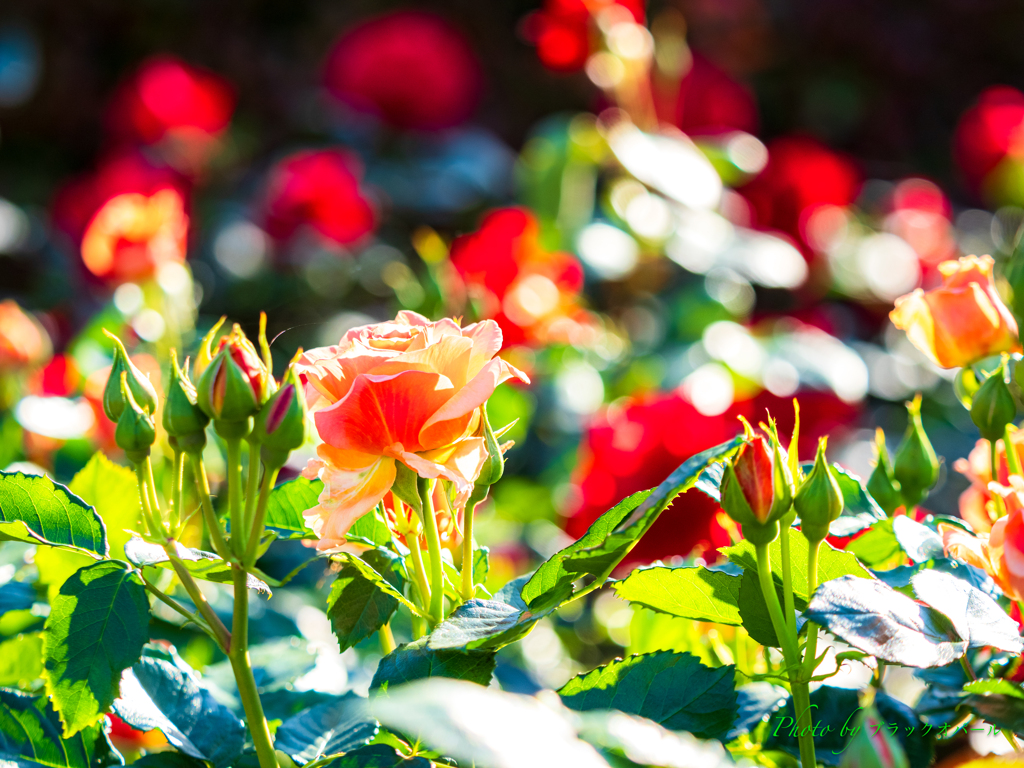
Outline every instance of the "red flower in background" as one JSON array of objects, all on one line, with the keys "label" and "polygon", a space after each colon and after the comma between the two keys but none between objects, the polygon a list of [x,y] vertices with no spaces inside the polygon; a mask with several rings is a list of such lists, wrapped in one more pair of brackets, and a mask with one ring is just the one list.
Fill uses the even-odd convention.
[{"label": "red flower in background", "polygon": [[[579,491],[578,505],[565,522],[567,534],[580,537],[598,517],[628,495],[661,483],[683,460],[724,441],[742,431],[736,416],[743,415],[755,424],[769,414],[777,418],[782,435],[792,430],[793,413],[790,399],[777,397],[766,391],[752,399],[736,403],[724,415],[704,416],[677,392],[640,397],[622,406],[613,406],[594,420],[583,439],[582,457],[574,479]],[[694,553],[714,561],[716,548],[730,544],[729,534],[720,522],[718,504],[698,490],[690,490],[678,498],[663,514],[631,552],[626,564],[644,563]],[[829,393],[808,391],[798,396],[801,407],[801,456],[812,456],[818,438],[851,423],[858,414],[857,406],[846,403]]]},{"label": "red flower in background", "polygon": [[643,23],[645,18],[645,0],[545,0],[543,8],[527,17],[525,28],[526,38],[536,46],[539,59],[547,67],[555,71],[572,72],[582,69],[593,50],[593,31],[591,27],[591,17],[611,6],[619,6],[629,13],[637,23]]},{"label": "red flower in background", "polygon": [[852,160],[830,149],[814,139],[805,137],[783,137],[768,143],[769,159],[764,170],[741,190],[752,207],[757,228],[779,230],[806,244],[804,228],[811,213],[820,206],[829,205],[844,207],[849,205],[855,200],[860,184],[860,173]]},{"label": "red flower in background", "polygon": [[534,215],[524,208],[506,208],[492,211],[483,218],[478,231],[456,238],[451,249],[451,262],[478,303],[483,317],[496,319],[502,330],[505,347],[527,342],[545,343],[568,340],[581,325],[588,325],[586,316],[579,306],[578,297],[583,285],[583,269],[572,254],[546,250],[540,242],[540,227]]},{"label": "red flower in background", "polygon": [[953,146],[954,159],[974,191],[981,191],[991,173],[1008,157],[1024,160],[1024,93],[1007,86],[993,86],[982,92],[976,104],[963,114],[954,133]]},{"label": "red flower in background", "polygon": [[759,122],[756,102],[752,91],[698,53],[693,53],[691,67],[679,83],[678,92],[671,94],[661,94],[655,89],[655,104],[660,120],[674,125],[690,135],[706,135],[738,130],[756,134]]},{"label": "red flower in background", "polygon": [[297,152],[279,162],[270,172],[265,207],[266,231],[277,239],[289,239],[302,225],[308,225],[324,237],[341,245],[347,245],[358,241],[373,231],[376,223],[375,211],[360,188],[361,169],[357,160],[347,152],[335,149]]},{"label": "red flower in background", "polygon": [[150,144],[158,142],[170,134],[182,136],[211,137],[223,132],[229,124],[235,105],[235,93],[227,80],[211,72],[188,64],[172,56],[163,55],[146,60],[134,74],[117,89],[109,109],[108,123],[112,133]]},{"label": "red flower in background", "polygon": [[480,64],[466,39],[459,31],[438,16],[418,11],[404,11],[381,16],[364,22],[344,33],[335,44],[327,59],[324,78],[326,86],[334,96],[354,109],[373,114],[399,129],[438,130],[458,125],[470,117],[478,102],[482,86]]}]

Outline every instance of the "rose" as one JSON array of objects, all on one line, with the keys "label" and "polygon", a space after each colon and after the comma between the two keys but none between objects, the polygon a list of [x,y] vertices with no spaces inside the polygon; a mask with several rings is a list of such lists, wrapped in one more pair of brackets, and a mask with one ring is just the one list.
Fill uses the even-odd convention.
[{"label": "rose", "polygon": [[975,536],[957,527],[941,524],[939,528],[947,556],[957,558],[986,571],[1010,600],[1021,601],[1024,597],[1024,478],[1014,475],[1009,477],[1009,488],[994,482],[989,485],[989,490],[1003,499],[1007,514],[993,523],[990,534]]},{"label": "rose", "polygon": [[[969,523],[976,532],[989,533],[994,518],[993,509],[993,496],[989,490],[990,484],[994,481],[1004,485],[1008,485],[1010,472],[1003,440],[996,440],[996,451],[998,476],[993,479],[990,441],[979,439],[967,458],[960,458],[955,461],[953,468],[971,481],[971,486],[963,491],[959,499],[959,509],[961,517]],[[1012,430],[1010,439],[1019,461],[1024,462],[1024,430]]]},{"label": "rose", "polygon": [[938,365],[945,368],[965,366],[992,355],[1021,351],[1016,320],[1000,298],[993,283],[994,260],[989,256],[969,256],[944,262],[937,267],[945,278],[942,286],[926,292],[920,289],[896,299],[890,318],[897,328],[905,330],[910,341]]},{"label": "rose", "polygon": [[44,363],[52,355],[52,348],[49,336],[37,320],[23,311],[15,301],[8,299],[0,303],[0,374],[24,370]]},{"label": "rose", "polygon": [[543,7],[526,18],[524,28],[527,38],[536,45],[538,57],[545,66],[555,71],[572,72],[583,68],[592,52],[593,29],[592,16],[612,6],[641,25],[645,18],[645,0],[614,0],[607,2],[600,0],[545,0]]},{"label": "rose", "polygon": [[318,477],[325,483],[317,506],[307,511],[306,520],[320,539],[319,550],[343,546],[345,534],[356,519],[375,507],[393,486],[400,463],[423,478],[442,478],[453,484],[458,505],[464,504],[488,455],[484,439],[480,433],[480,409],[497,386],[512,377],[528,383],[527,376],[496,356],[503,342],[498,324],[488,320],[463,328],[449,318],[434,323],[413,312],[402,311],[395,320],[351,329],[336,346],[309,350],[296,363],[296,372],[305,377],[307,398],[322,445],[304,473],[308,477]]}]

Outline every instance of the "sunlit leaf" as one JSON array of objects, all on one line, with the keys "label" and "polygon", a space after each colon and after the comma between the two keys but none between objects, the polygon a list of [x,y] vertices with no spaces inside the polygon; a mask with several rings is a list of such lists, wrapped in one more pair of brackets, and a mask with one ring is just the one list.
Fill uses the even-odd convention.
[{"label": "sunlit leaf", "polygon": [[96,511],[62,485],[55,483],[45,476],[26,475],[20,472],[0,472],[0,540],[15,540],[31,543],[80,548],[102,556],[108,555],[105,527]]},{"label": "sunlit leaf", "polygon": [[386,684],[389,692],[395,686],[411,681],[429,677],[442,677],[473,682],[485,686],[489,684],[495,665],[495,653],[491,651],[467,651],[433,650],[427,647],[426,638],[422,638],[397,649],[381,659],[371,684],[371,689],[377,689]]},{"label": "sunlit leaf", "polygon": [[323,756],[349,752],[368,743],[378,733],[378,722],[366,716],[363,705],[366,699],[353,693],[347,693],[332,700],[318,704],[286,720],[276,730],[274,747],[288,755],[300,765],[318,759]]},{"label": "sunlit leaf", "polygon": [[912,576],[911,583],[917,598],[940,611],[951,620],[958,634],[968,642],[969,647],[984,647],[989,646],[1012,653],[1019,654],[1024,648],[1017,622],[1008,615],[995,600],[967,582],[952,575],[929,569]]},{"label": "sunlit leaf", "polygon": [[303,515],[305,511],[318,505],[318,497],[323,488],[323,483],[318,479],[308,479],[299,477],[278,485],[273,489],[268,500],[265,523],[266,527],[277,532],[280,539],[316,539],[315,535],[305,522]]},{"label": "sunlit leaf", "polygon": [[740,625],[739,600],[740,578],[721,571],[713,571],[703,567],[686,567],[678,568],[657,567],[633,571],[627,578],[616,583],[614,587],[620,598],[656,611],[679,617],[728,625]]}]

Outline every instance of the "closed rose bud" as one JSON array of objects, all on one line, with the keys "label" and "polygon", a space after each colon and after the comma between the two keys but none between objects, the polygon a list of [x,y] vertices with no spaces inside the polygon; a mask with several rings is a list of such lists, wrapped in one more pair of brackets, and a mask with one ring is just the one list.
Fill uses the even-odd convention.
[{"label": "closed rose bud", "polygon": [[114,335],[105,330],[104,332],[114,343],[114,362],[103,395],[103,409],[108,418],[114,422],[118,422],[125,408],[125,400],[122,393],[121,381],[122,373],[126,375],[128,386],[137,405],[150,414],[156,414],[158,395],[149,378],[132,363],[121,341]]},{"label": "closed rose bud", "polygon": [[252,439],[262,444],[262,457],[268,467],[279,467],[283,466],[290,452],[302,446],[306,439],[307,429],[307,407],[304,389],[293,367],[289,367],[277,392],[271,397],[256,416]]},{"label": "closed rose bud", "polygon": [[[245,422],[258,411],[261,404],[265,401],[270,389],[270,376],[255,350],[237,324],[230,335],[221,340],[217,354],[203,372],[197,388],[197,398],[200,408],[216,422],[235,425]],[[232,435],[236,430],[231,429]]]},{"label": "closed rose bud", "polygon": [[973,397],[970,411],[971,419],[979,429],[982,437],[992,442],[1002,438],[1006,427],[1016,417],[1016,407],[1013,397],[1005,380],[1005,361],[984,380]]},{"label": "closed rose bud", "polygon": [[926,497],[928,492],[937,482],[939,474],[939,461],[921,422],[921,396],[917,395],[912,402],[907,403],[909,421],[907,430],[897,450],[893,469],[895,478],[899,483],[904,504],[908,510],[917,506]]},{"label": "closed rose bud", "polygon": [[883,430],[879,427],[876,432],[877,463],[866,485],[867,490],[871,496],[890,517],[903,503],[901,494],[899,482],[895,479],[885,444],[885,438]]},{"label": "closed rose bud", "polygon": [[960,369],[954,378],[953,385],[955,395],[966,409],[970,410],[972,404],[972,400],[980,385],[973,368],[969,366]]},{"label": "closed rose bud", "polygon": [[121,371],[121,387],[124,400],[124,406],[117,423],[115,431],[115,442],[122,449],[130,460],[137,463],[147,456],[156,437],[154,417],[139,406],[132,393],[127,372]]},{"label": "closed rose bud", "polygon": [[830,524],[841,515],[844,505],[843,495],[834,473],[825,456],[826,438],[821,438],[814,465],[798,489],[793,502],[801,521],[801,531],[810,542],[820,542],[826,538]]},{"label": "closed rose bud", "polygon": [[853,734],[843,752],[839,768],[909,768],[909,762],[900,742],[894,735],[888,723],[883,720],[875,707],[871,705],[859,711],[851,730]]},{"label": "closed rose bud", "polygon": [[171,352],[172,372],[163,414],[163,425],[169,436],[175,440],[179,449],[191,452],[201,451],[206,442],[205,429],[211,419],[198,406],[196,389],[190,380],[186,371],[182,371],[178,365],[176,352],[172,348]]},{"label": "closed rose bud", "polygon": [[726,464],[721,486],[721,505],[730,517],[743,526],[744,536],[755,544],[771,542],[778,534],[778,519],[790,509],[792,500],[791,481],[786,463],[781,457],[778,447],[770,448],[767,440],[761,435],[749,433],[733,460]]}]

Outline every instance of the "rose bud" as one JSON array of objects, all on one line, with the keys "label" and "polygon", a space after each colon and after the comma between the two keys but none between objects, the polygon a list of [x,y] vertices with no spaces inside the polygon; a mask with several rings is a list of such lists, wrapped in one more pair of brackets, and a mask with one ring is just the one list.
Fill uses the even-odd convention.
[{"label": "rose bud", "polygon": [[132,393],[127,372],[121,371],[121,386],[124,403],[115,431],[115,443],[124,450],[126,455],[133,463],[137,463],[149,455],[150,449],[156,437],[154,417],[139,406]]},{"label": "rose bud", "polygon": [[[230,335],[221,339],[217,354],[203,372],[197,388],[197,400],[201,409],[214,420],[219,431],[229,424],[242,424],[255,414],[268,395],[270,375],[252,344],[245,336],[240,327],[236,323]],[[233,433],[240,430],[228,429]]]},{"label": "rose bud", "polygon": [[1002,438],[1006,427],[1016,417],[1016,407],[1013,397],[1005,380],[1005,361],[984,380],[973,397],[970,412],[971,419],[979,429],[982,437],[992,442]]},{"label": "rose bud", "polygon": [[196,389],[188,377],[187,369],[183,372],[178,365],[176,351],[171,349],[172,370],[162,422],[167,433],[176,443],[178,448],[190,452],[201,452],[206,442],[205,429],[211,419],[198,406]]},{"label": "rose bud", "polygon": [[853,734],[842,754],[840,768],[909,768],[909,763],[901,744],[872,704],[860,711],[851,730]]},{"label": "rose bud", "polygon": [[754,544],[767,544],[776,538],[779,532],[778,519],[789,511],[792,501],[792,483],[786,463],[781,457],[778,445],[770,450],[768,442],[762,435],[753,434],[748,428],[746,439],[734,458],[726,464],[721,486],[721,505],[730,517],[743,526],[744,536]]},{"label": "rose bud", "polygon": [[834,473],[825,456],[826,437],[819,441],[817,454],[813,467],[798,489],[793,502],[801,521],[801,531],[810,543],[820,542],[826,538],[830,524],[841,515],[844,505],[843,495]]},{"label": "rose bud", "polygon": [[890,517],[903,504],[899,483],[895,478],[885,444],[885,437],[882,428],[877,428],[876,433],[877,463],[866,485],[867,490],[871,496]]},{"label": "rose bud", "polygon": [[980,385],[974,370],[972,367],[968,366],[960,369],[954,378],[953,383],[954,393],[961,403],[966,409],[970,410],[972,404],[972,400]]},{"label": "rose bud", "polygon": [[261,456],[268,468],[278,468],[284,465],[290,452],[302,446],[307,437],[307,405],[303,386],[293,366],[289,366],[278,390],[265,404],[256,416],[252,439],[262,444]]},{"label": "rose bud", "polygon": [[104,333],[114,342],[114,362],[103,395],[103,409],[108,418],[114,422],[118,422],[125,408],[125,402],[121,385],[122,373],[126,376],[129,388],[136,403],[140,408],[154,415],[157,407],[158,395],[148,377],[132,363],[121,341],[114,335],[104,329]]},{"label": "rose bud", "polygon": [[909,511],[920,503],[938,480],[939,470],[938,458],[925,432],[921,419],[921,396],[917,395],[913,401],[907,403],[909,419],[907,430],[897,450],[893,469],[895,478],[899,483],[904,504]]}]

